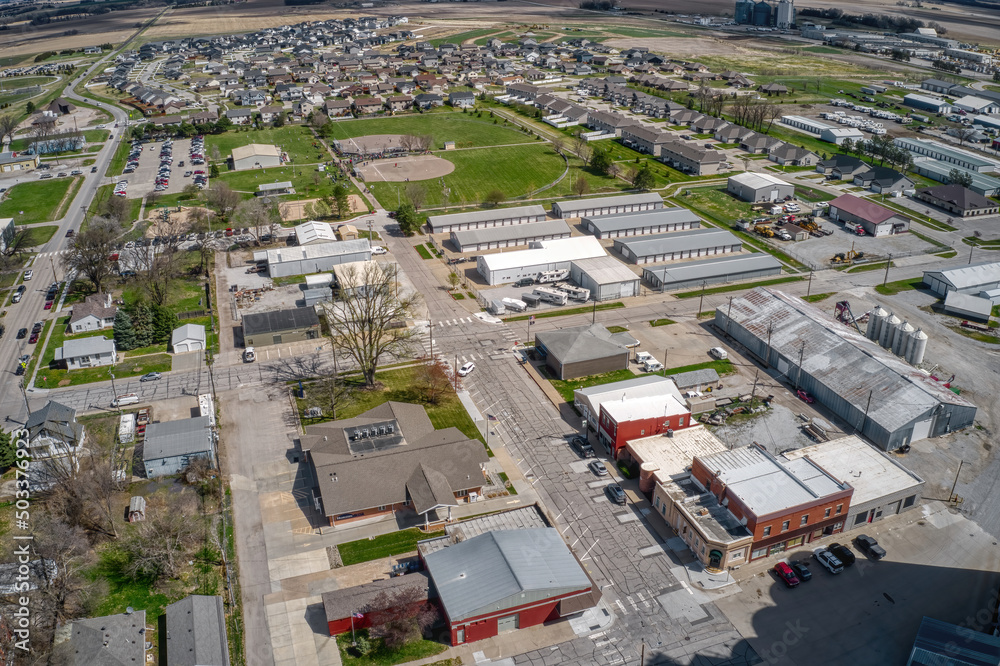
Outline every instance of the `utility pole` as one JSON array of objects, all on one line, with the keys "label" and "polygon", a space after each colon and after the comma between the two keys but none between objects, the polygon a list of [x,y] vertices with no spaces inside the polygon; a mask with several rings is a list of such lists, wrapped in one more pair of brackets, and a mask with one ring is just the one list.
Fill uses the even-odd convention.
[{"label": "utility pole", "polygon": [[667,365],[667,361],[668,351],[666,348],[664,351],[663,372],[663,376],[666,377]]},{"label": "utility pole", "polygon": [[697,314],[698,317],[700,317],[702,310],[703,302],[707,281],[703,281],[702,287]]},{"label": "utility pole", "polygon": [[755,376],[752,390],[751,395],[751,406],[755,400],[755,394],[758,381],[759,373],[759,368],[755,372]]},{"label": "utility pole", "polygon": [[729,296],[729,303],[727,312],[726,331],[727,337],[729,333],[729,327],[731,319],[731,313],[733,296]]},{"label": "utility pole", "polygon": [[813,277],[814,271],[810,270],[809,278],[807,288],[807,299],[811,294],[811,284]]},{"label": "utility pole", "polygon": [[863,430],[866,425],[867,420],[871,402],[873,395],[873,391],[870,390],[864,414],[859,432],[863,435]]},{"label": "utility pole", "polygon": [[973,253],[975,246],[973,243],[970,243],[970,252],[968,262],[971,266],[973,255]]},{"label": "utility pole", "polygon": [[887,283],[887,280],[892,259],[892,254],[888,254],[888,259],[886,263],[886,267],[883,285],[884,287]]},{"label": "utility pole", "polygon": [[765,368],[769,368],[769,359],[771,347],[771,337],[773,330],[773,321],[768,321],[766,351],[764,359],[763,359]]},{"label": "utility pole", "polygon": [[960,463],[951,491],[949,495],[949,502],[951,502],[955,496],[955,489],[956,489],[960,473],[964,464],[964,459]]},{"label": "utility pole", "polygon": [[434,357],[434,351],[433,347],[434,343],[433,338],[433,320],[429,318],[429,327],[430,349],[430,358],[433,359]]},{"label": "utility pole", "polygon": [[800,389],[800,382],[802,367],[804,356],[804,352],[806,344],[805,341],[803,341],[800,348],[800,356],[797,370],[796,383],[796,390]]},{"label": "utility pole", "polygon": [[592,324],[596,324],[596,315],[597,301],[596,296],[594,300],[594,305],[592,317]]}]

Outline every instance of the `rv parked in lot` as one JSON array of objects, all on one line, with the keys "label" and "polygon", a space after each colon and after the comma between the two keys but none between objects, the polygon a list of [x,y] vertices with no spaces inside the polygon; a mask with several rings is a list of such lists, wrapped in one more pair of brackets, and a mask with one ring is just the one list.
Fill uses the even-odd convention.
[{"label": "rv parked in lot", "polygon": [[567,294],[571,300],[588,301],[590,294],[590,290],[585,288],[579,287],[566,283],[559,283],[554,286],[554,288]]},{"label": "rv parked in lot", "polygon": [[551,283],[566,279],[569,275],[569,271],[565,269],[561,269],[561,270],[547,271],[540,272],[537,278],[537,282],[540,284]]},{"label": "rv parked in lot", "polygon": [[537,287],[533,290],[533,294],[546,302],[558,305],[564,305],[567,303],[568,297],[566,293],[552,288],[544,287]]}]

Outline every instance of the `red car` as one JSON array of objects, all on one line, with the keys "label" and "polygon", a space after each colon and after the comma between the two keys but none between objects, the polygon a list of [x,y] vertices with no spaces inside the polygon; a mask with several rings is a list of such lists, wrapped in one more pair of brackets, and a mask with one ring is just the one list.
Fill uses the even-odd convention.
[{"label": "red car", "polygon": [[797,587],[800,583],[799,579],[792,568],[786,562],[778,562],[773,569],[775,573],[785,584],[789,588]]},{"label": "red car", "polygon": [[804,390],[799,388],[796,393],[797,393],[798,398],[809,404],[815,403],[815,399]]},{"label": "red car", "polygon": [[50,300],[45,302],[44,309],[47,310],[51,310],[51,309],[53,305],[53,301]]},{"label": "red car", "polygon": [[38,342],[39,337],[39,333],[32,333],[30,337],[29,338],[29,343],[33,344]]}]

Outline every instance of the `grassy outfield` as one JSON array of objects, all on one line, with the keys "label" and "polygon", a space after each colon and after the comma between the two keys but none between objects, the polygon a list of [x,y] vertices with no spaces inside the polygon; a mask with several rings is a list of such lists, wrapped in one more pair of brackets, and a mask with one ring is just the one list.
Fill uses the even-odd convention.
[{"label": "grassy outfield", "polygon": [[212,146],[218,146],[223,159],[228,158],[234,148],[254,143],[261,144],[273,144],[278,146],[289,155],[292,163],[314,163],[328,160],[329,156],[323,148],[313,146],[315,139],[307,127],[299,125],[248,131],[231,131],[216,135],[212,134],[205,135],[206,151],[211,151]]},{"label": "grassy outfield", "polygon": [[7,199],[0,203],[0,218],[13,217],[16,225],[31,224],[51,221],[58,218],[58,208],[71,187],[78,188],[82,178],[54,178],[49,180],[21,183],[8,190]]},{"label": "grassy outfield", "polygon": [[[222,172],[217,179],[227,183],[236,191],[248,193],[248,197],[257,191],[259,185],[264,184],[287,181],[291,182],[296,192],[294,195],[283,195],[281,200],[288,200],[309,199],[327,195],[332,193],[333,186],[329,178],[310,167],[300,166],[273,167],[272,168]],[[314,174],[319,176],[318,185]]]},{"label": "grassy outfield", "polygon": [[[506,199],[522,196],[551,183],[560,177],[566,168],[563,158],[555,153],[550,145],[538,141],[532,144],[442,153],[437,155],[454,163],[455,171],[444,177],[444,184],[450,191],[446,199],[438,179],[416,182],[423,188],[425,196],[423,207],[473,205],[483,202],[490,191],[499,190]],[[368,185],[384,208],[396,209],[399,197],[406,201],[406,187],[415,183],[396,183],[374,182]],[[556,192],[546,191],[545,196],[554,196]]]},{"label": "grassy outfield", "polygon": [[401,116],[351,121],[334,122],[330,139],[345,139],[361,136],[391,134],[429,135],[433,137],[433,150],[443,150],[445,141],[455,141],[457,148],[492,146],[532,142],[530,138],[522,132],[503,125],[503,119],[495,125],[487,112],[480,118],[475,114],[450,111],[444,111],[439,113]]}]

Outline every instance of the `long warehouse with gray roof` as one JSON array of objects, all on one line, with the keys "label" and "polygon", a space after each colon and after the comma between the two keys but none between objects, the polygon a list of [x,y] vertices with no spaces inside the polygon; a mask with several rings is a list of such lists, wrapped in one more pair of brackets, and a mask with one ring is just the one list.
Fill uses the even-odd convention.
[{"label": "long warehouse with gray roof", "polygon": [[742,242],[730,232],[715,228],[705,228],[615,240],[613,249],[626,260],[636,264],[656,263],[707,256],[740,252],[742,248]]},{"label": "long warehouse with gray roof", "polygon": [[564,218],[580,218],[610,215],[659,209],[665,207],[662,198],[658,193],[647,193],[602,197],[554,202],[552,206],[552,211],[555,217]]},{"label": "long warehouse with gray roof", "polygon": [[593,234],[599,239],[603,239],[678,231],[697,228],[702,224],[700,218],[688,209],[680,207],[672,207],[645,211],[593,217],[584,217],[581,222],[585,231]]},{"label": "long warehouse with gray roof", "polygon": [[565,221],[553,219],[540,222],[456,231],[451,231],[450,240],[458,252],[467,252],[527,245],[531,242],[567,238],[571,236],[571,230]]},{"label": "long warehouse with gray roof", "polygon": [[855,430],[884,450],[891,450],[930,437],[936,437],[972,425],[977,411],[976,406],[859,333],[835,321],[827,314],[795,296],[761,287],[731,301],[727,306],[716,309],[715,328],[744,346],[748,352],[806,391],[845,423],[844,428]]},{"label": "long warehouse with gray roof", "polygon": [[524,206],[509,208],[501,208],[444,215],[433,215],[428,217],[427,224],[431,233],[449,233],[454,231],[531,223],[545,220],[547,216],[545,209],[539,205]]},{"label": "long warehouse with gray roof", "polygon": [[643,269],[642,278],[653,288],[663,291],[697,287],[707,284],[716,284],[763,277],[781,274],[782,264],[770,254],[760,253],[723,256],[716,258],[693,261],[667,266]]}]

